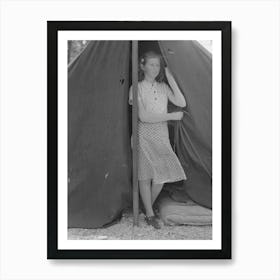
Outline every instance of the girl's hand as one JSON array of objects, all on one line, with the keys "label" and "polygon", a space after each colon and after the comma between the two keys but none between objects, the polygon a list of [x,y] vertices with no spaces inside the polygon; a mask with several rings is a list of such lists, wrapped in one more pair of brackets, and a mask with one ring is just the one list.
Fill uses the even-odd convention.
[{"label": "girl's hand", "polygon": [[173,77],[169,69],[167,68],[169,67],[165,67],[165,73],[168,80],[170,80],[172,77],[173,79]]},{"label": "girl's hand", "polygon": [[172,120],[181,120],[183,117],[183,112],[173,112],[172,115]]}]

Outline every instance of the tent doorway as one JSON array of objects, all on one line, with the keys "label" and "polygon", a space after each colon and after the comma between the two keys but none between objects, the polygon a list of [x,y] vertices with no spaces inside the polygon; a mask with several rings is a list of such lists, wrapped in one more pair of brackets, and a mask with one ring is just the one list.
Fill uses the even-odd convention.
[{"label": "tent doorway", "polygon": [[[167,64],[162,53],[161,52],[158,41],[138,41],[138,60],[145,53],[149,51],[153,51],[159,54],[163,57],[164,65],[166,68]],[[174,148],[175,150],[174,143],[174,125],[173,127],[174,121],[173,124],[170,120],[169,125],[170,140],[171,144]],[[130,120],[129,127],[130,135],[132,135],[132,109],[130,106],[129,110]],[[132,85],[132,56],[130,56],[130,69],[129,74],[130,72],[129,79],[129,84]],[[169,102],[168,105],[168,112],[172,112],[176,110],[176,106]],[[168,83],[167,79],[163,80],[167,83]],[[132,48],[132,43],[131,45],[131,50]]]}]

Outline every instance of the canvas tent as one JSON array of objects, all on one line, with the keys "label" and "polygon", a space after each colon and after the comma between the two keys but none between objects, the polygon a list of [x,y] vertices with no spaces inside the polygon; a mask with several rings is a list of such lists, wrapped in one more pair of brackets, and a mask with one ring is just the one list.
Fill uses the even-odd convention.
[{"label": "canvas tent", "polygon": [[[130,139],[132,128],[131,107],[128,103],[128,92],[132,81],[131,72],[131,41],[90,41],[85,50],[68,66],[68,227],[97,228],[105,225],[111,222],[119,216],[123,210],[132,205],[132,153],[130,143]],[[160,52],[185,96],[187,105],[183,119],[179,122],[173,122],[170,126],[170,139],[186,173],[188,180],[180,182],[182,189],[198,204],[211,208],[212,204],[212,104],[212,58],[209,52],[194,41],[139,41],[139,55],[147,50],[154,50]],[[175,106],[169,105],[169,111],[176,110]]]}]

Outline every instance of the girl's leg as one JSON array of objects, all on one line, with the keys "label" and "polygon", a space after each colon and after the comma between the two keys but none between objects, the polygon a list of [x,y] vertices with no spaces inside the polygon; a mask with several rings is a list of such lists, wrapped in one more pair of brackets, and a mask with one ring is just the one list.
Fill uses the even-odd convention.
[{"label": "girl's leg", "polygon": [[161,191],[163,187],[163,184],[154,184],[153,182],[151,190],[151,196],[152,206],[153,204]]},{"label": "girl's leg", "polygon": [[146,216],[154,216],[153,207],[152,209],[151,191],[151,180],[139,180],[139,188],[141,197],[146,211]]}]

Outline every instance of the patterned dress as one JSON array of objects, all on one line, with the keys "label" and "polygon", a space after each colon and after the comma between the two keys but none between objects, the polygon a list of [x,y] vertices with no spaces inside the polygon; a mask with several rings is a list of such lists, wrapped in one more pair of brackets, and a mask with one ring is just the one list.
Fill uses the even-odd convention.
[{"label": "patterned dress", "polygon": [[[182,180],[186,180],[186,176],[179,160],[173,150],[170,144],[168,126],[167,121],[151,123],[145,122],[138,120],[138,180],[146,180],[151,179],[154,184],[160,184],[168,182],[173,182]],[[147,111],[155,113],[167,113],[168,96],[172,93],[169,87],[166,83],[160,83],[155,81],[153,84],[144,80],[138,83],[138,102],[142,102],[142,104]],[[132,86],[129,93],[129,104],[132,105]]]}]

